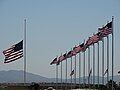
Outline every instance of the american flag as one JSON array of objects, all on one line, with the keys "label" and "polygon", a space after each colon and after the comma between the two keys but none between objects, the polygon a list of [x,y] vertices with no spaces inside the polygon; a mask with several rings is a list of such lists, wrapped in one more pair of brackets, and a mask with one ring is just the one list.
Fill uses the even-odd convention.
[{"label": "american flag", "polygon": [[91,38],[91,39],[93,42],[93,44],[98,42],[98,41],[102,39],[101,33],[99,31],[98,33],[93,35]]},{"label": "american flag", "polygon": [[50,65],[55,64],[57,64],[57,56],[50,64]]},{"label": "american flag", "polygon": [[72,51],[69,51],[67,54],[67,58],[69,58],[73,56]]},{"label": "american flag", "polygon": [[73,49],[76,53],[80,53],[78,52],[82,51],[84,44],[83,42],[82,44],[74,47]]},{"label": "american flag", "polygon": [[71,77],[74,73],[74,69],[73,69],[70,74]]},{"label": "american flag", "polygon": [[120,74],[120,71],[118,71],[118,74]]},{"label": "american flag", "polygon": [[110,34],[112,34],[112,22],[109,22],[107,25],[101,28],[99,28],[99,32],[100,32],[102,37],[105,37],[109,35]]},{"label": "american flag", "polygon": [[94,43],[92,37],[89,37],[88,40],[87,40],[85,45],[88,47],[89,46],[93,44]]},{"label": "american flag", "polygon": [[104,75],[105,77],[106,73],[108,73],[108,69],[107,68],[105,72],[104,71]]},{"label": "american flag", "polygon": [[67,58],[66,52],[65,54],[64,54],[60,56],[59,57],[57,63],[58,66],[60,63],[61,62]]},{"label": "american flag", "polygon": [[92,71],[92,67],[89,73],[88,78],[90,78]]},{"label": "american flag", "polygon": [[23,57],[23,40],[18,43],[3,51],[4,56],[5,54],[5,59],[4,63],[8,63],[16,60],[22,57]]}]

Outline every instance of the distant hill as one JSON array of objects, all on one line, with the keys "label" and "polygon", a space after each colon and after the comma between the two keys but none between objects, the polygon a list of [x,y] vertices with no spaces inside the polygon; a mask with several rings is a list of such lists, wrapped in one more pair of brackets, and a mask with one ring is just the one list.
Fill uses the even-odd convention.
[{"label": "distant hill", "polygon": [[[23,75],[24,72],[20,70],[21,71],[14,70],[11,70],[7,71],[0,71],[0,83],[22,83],[23,81],[23,77],[24,73]],[[47,82],[49,79],[45,77],[43,77],[39,75],[37,75],[30,73],[27,72],[26,74],[27,78],[27,82]]]},{"label": "distant hill", "polygon": [[[16,70],[11,70],[7,71],[0,71],[0,83],[23,83],[23,72],[21,69],[20,71]],[[42,76],[30,73],[27,72],[26,74],[27,76],[27,82],[31,83],[32,82],[55,82],[55,78],[50,78],[42,77]],[[120,82],[120,76],[119,75],[115,75],[117,76],[114,76],[114,81]],[[97,75],[95,78],[95,83],[97,83]],[[102,83],[102,77],[100,77],[100,83]],[[104,80],[105,80],[106,83],[107,79],[106,76]],[[83,78],[81,78],[82,83],[83,82]],[[65,79],[63,79],[63,82],[65,82]],[[68,79],[68,82],[70,82],[70,79]],[[86,83],[87,81],[87,76],[86,78]],[[77,83],[78,81],[80,79],[77,79]],[[58,81],[60,82],[60,78]],[[111,77],[110,78],[111,80]],[[74,83],[74,80],[73,81]]]}]

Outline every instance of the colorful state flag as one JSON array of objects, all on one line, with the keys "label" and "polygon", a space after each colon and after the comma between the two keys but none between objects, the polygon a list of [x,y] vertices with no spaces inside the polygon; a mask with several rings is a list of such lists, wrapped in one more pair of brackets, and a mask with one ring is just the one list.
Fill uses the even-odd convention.
[{"label": "colorful state flag", "polygon": [[50,64],[50,65],[55,64],[57,64],[57,58],[55,58]]},{"label": "colorful state flag", "polygon": [[101,28],[99,28],[99,32],[100,32],[102,37],[105,37],[109,35],[110,34],[112,34],[112,22],[109,22],[107,25]]},{"label": "colorful state flag", "polygon": [[72,49],[77,53],[80,53],[78,52],[82,51],[84,44],[85,43],[80,44],[82,45],[76,46]]},{"label": "colorful state flag", "polygon": [[74,73],[74,70],[72,70],[72,73],[71,71],[70,75],[71,77]]},{"label": "colorful state flag", "polygon": [[8,49],[4,50],[3,53],[5,55],[5,59],[4,63],[8,63],[16,60],[22,57],[23,57],[23,40],[18,43],[12,46]]}]

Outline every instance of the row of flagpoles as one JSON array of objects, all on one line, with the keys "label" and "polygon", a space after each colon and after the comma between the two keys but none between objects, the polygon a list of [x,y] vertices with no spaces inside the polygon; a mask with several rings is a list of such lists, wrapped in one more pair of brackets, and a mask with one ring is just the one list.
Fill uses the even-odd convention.
[{"label": "row of flagpoles", "polygon": [[[113,19],[114,19],[112,16],[112,21],[110,22],[106,22],[108,23],[104,26],[100,28],[98,28],[98,32],[92,36],[88,38],[89,39],[83,42],[83,43],[78,45],[78,46],[73,47],[70,51],[60,55],[58,58],[58,56],[54,58],[52,62],[51,61],[50,65],[56,64],[56,83],[58,83],[58,67],[61,63],[61,84],[62,82],[62,62],[65,61],[66,61],[66,81],[65,81],[67,84],[67,64],[68,58],[71,58],[71,75],[70,73],[71,79],[71,85],[72,83],[72,77],[74,74],[74,84],[76,85],[77,81],[76,83],[76,57],[78,53],[79,57],[79,85],[81,82],[80,78],[81,76],[81,55],[83,52],[83,83],[85,86],[85,69],[86,71],[85,67],[86,63],[85,56],[86,58],[86,53],[85,53],[88,48],[88,86],[90,83],[90,77],[92,72],[93,74],[93,87],[95,84],[95,67],[96,69],[95,64],[95,44],[96,42],[98,47],[97,51],[98,51],[97,55],[98,59],[97,57],[98,63],[97,62],[98,66],[98,73],[97,71],[98,77],[98,81],[97,79],[98,87],[100,83],[99,80],[99,66],[100,68],[99,64],[100,56],[99,57],[100,52],[99,47],[100,49],[99,45],[99,41],[102,41],[102,56],[101,54],[102,58],[102,83],[104,86],[104,77],[106,73],[107,75],[107,82],[109,79],[109,36],[111,33],[112,37],[112,52],[111,50],[112,56],[111,55],[112,61],[112,66],[111,64],[112,68],[112,90],[113,90],[113,75],[114,59],[114,44],[113,27]],[[104,59],[105,55],[104,48],[104,42],[105,44],[104,39],[106,36],[107,38],[107,68],[105,72],[104,69]],[[90,57],[91,55],[90,50],[90,46],[93,46],[93,66],[94,67],[90,66]],[[75,59],[74,64],[74,70],[72,66],[73,66],[72,59],[73,55]]]},{"label": "row of flagpoles", "polygon": [[[114,19],[112,16],[112,21],[107,23],[106,25],[101,28],[99,28],[97,33],[90,37],[89,38],[85,43],[85,41],[81,44],[72,48],[74,49],[69,50],[71,51],[64,53],[66,54],[61,54],[60,56],[55,58],[50,64],[53,65],[51,64],[56,64],[56,83],[58,83],[58,67],[61,63],[61,84],[62,82],[62,62],[65,61],[66,61],[66,84],[67,82],[67,59],[70,58],[71,58],[71,75],[70,73],[71,79],[71,85],[72,83],[72,77],[74,74],[74,82],[76,85],[76,55],[79,54],[79,83],[80,85],[81,69],[81,53],[83,53],[83,84],[85,84],[85,67],[86,63],[85,61],[86,53],[85,53],[88,48],[88,75],[89,73],[88,82],[89,85],[90,81],[90,76],[93,71],[93,86],[95,83],[95,43],[97,43],[98,45],[98,84],[99,86],[99,41],[102,41],[102,84],[104,84],[104,76],[107,72],[107,80],[109,80],[109,35],[112,34],[112,57],[111,55],[112,59],[112,88],[113,90],[113,76],[114,60],[114,38],[113,33],[114,35],[113,30],[113,19]],[[4,63],[8,63],[19,59],[20,58],[24,56],[24,83],[26,83],[26,18],[24,21],[24,40],[23,40],[7,49],[3,51],[4,56],[5,54],[5,59]],[[104,37],[107,37],[107,68],[105,72],[104,71]],[[93,45],[93,68],[90,68],[90,55],[91,57],[90,50],[90,46]],[[73,66],[72,59],[73,55],[75,59],[74,66],[74,70],[72,66]]]}]

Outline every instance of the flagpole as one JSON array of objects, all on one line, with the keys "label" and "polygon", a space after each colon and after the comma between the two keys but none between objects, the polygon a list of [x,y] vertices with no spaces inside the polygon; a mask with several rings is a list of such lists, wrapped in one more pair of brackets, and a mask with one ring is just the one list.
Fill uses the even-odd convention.
[{"label": "flagpole", "polygon": [[[67,57],[66,59],[66,90],[67,90]],[[67,55],[67,50],[66,53]]]},{"label": "flagpole", "polygon": [[104,86],[104,37],[102,40],[102,83]]},{"label": "flagpole", "polygon": [[95,86],[95,45],[93,43],[93,86]]},{"label": "flagpole", "polygon": [[83,53],[84,57],[83,64],[83,82],[85,88],[85,50]]},{"label": "flagpole", "polygon": [[98,88],[99,86],[99,42],[97,43],[98,47]]},{"label": "flagpole", "polygon": [[61,90],[62,88],[62,60],[61,62]]},{"label": "flagpole", "polygon": [[79,51],[79,86],[80,88],[80,84],[81,78],[80,80],[81,76],[81,53]]},{"label": "flagpole", "polygon": [[[109,36],[107,36],[107,70],[108,68],[107,77],[107,84],[109,80]],[[108,84],[107,87],[108,89]]]},{"label": "flagpole", "polygon": [[90,71],[90,47],[88,47],[88,85],[90,89],[90,79],[89,75]]},{"label": "flagpole", "polygon": [[[72,56],[71,58],[71,73],[72,71]],[[71,90],[72,88],[72,74],[71,76]],[[71,50],[72,50],[72,49],[71,48]]]},{"label": "flagpole", "polygon": [[114,17],[112,15],[112,90],[113,90],[113,81],[114,71],[113,67],[114,69],[114,38],[113,27]]},{"label": "flagpole", "polygon": [[58,86],[58,65],[56,63],[56,90],[57,90]]},{"label": "flagpole", "polygon": [[56,90],[58,89],[58,66],[56,62]]},{"label": "flagpole", "polygon": [[24,19],[24,86],[26,83],[26,19]]},{"label": "flagpole", "polygon": [[75,56],[75,70],[74,77],[75,87],[76,85],[76,54]]}]

